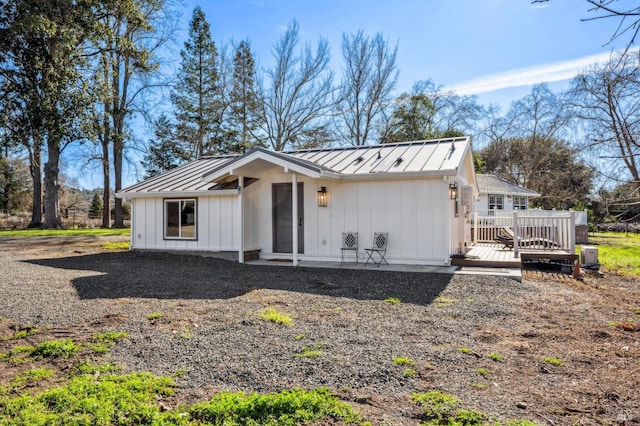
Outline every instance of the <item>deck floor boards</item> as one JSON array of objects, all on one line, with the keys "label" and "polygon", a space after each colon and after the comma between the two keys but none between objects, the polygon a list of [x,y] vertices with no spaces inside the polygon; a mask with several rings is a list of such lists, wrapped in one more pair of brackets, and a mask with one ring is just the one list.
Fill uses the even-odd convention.
[{"label": "deck floor boards", "polygon": [[[514,249],[506,248],[501,244],[487,243],[476,243],[470,247],[469,251],[465,255],[464,259],[453,259],[453,264],[468,266],[474,266],[513,267],[517,268],[521,267],[521,256],[515,257]],[[566,250],[534,250],[520,249],[519,253],[522,254],[526,253],[539,254],[542,259],[545,255],[570,255]]]}]

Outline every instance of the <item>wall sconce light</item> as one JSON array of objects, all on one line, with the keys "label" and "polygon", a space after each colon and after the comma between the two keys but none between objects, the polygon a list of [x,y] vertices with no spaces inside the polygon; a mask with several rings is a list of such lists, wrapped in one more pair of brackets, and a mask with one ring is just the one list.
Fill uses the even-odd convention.
[{"label": "wall sconce light", "polygon": [[458,190],[457,183],[454,182],[453,184],[449,184],[449,189],[450,199],[453,200],[457,200],[457,192]]},{"label": "wall sconce light", "polygon": [[322,186],[318,192],[318,207],[327,207],[328,197],[328,195],[327,190],[325,186]]}]

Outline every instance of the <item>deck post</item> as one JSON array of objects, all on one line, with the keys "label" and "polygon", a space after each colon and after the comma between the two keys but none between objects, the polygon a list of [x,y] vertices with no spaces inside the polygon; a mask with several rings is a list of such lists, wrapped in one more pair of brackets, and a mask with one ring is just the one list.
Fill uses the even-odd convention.
[{"label": "deck post", "polygon": [[292,241],[293,239],[292,248],[292,262],[293,266],[298,266],[298,212],[298,202],[297,179],[297,175],[294,173],[292,173]]},{"label": "deck post", "polygon": [[474,233],[473,237],[474,243],[477,243],[478,241],[478,212],[474,212],[473,215]]},{"label": "deck post", "polygon": [[513,240],[514,246],[514,257],[517,258],[519,257],[519,236],[518,215],[518,211],[514,209],[513,214],[513,231],[514,236]]},{"label": "deck post", "polygon": [[574,255],[575,251],[576,231],[575,227],[576,221],[576,212],[572,211],[571,210],[570,217],[569,242],[569,253]]},{"label": "deck post", "polygon": [[240,222],[240,229],[239,236],[240,240],[238,257],[238,261],[240,264],[244,263],[244,208],[243,197],[244,177],[239,175],[238,180],[238,184],[239,194],[238,198]]}]

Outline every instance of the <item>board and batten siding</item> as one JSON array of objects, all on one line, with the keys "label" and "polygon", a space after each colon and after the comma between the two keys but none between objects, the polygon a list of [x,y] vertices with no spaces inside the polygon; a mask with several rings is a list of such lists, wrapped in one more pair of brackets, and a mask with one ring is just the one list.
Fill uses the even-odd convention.
[{"label": "board and batten siding", "polygon": [[239,247],[239,225],[238,196],[198,196],[197,201],[197,240],[187,240],[164,239],[164,198],[133,198],[135,213],[132,224],[132,249],[193,250],[216,251],[237,251]]},{"label": "board and batten siding", "polygon": [[[364,180],[352,181],[318,180],[298,175],[296,181],[304,183],[304,253],[299,256],[302,260],[340,261],[342,231],[357,231],[359,235],[359,260],[366,259],[365,248],[371,247],[374,232],[389,232],[389,240],[387,258],[390,262],[441,265],[449,262],[447,185],[441,177],[432,179]],[[290,183],[292,178],[290,174],[272,172],[263,175],[245,191],[245,199],[250,198],[250,203],[245,202],[245,244],[247,248],[260,248],[262,258],[287,257],[272,251],[273,244],[271,187],[273,183]],[[328,192],[328,207],[317,207],[317,192],[324,185]],[[252,234],[257,240],[251,240]]]}]

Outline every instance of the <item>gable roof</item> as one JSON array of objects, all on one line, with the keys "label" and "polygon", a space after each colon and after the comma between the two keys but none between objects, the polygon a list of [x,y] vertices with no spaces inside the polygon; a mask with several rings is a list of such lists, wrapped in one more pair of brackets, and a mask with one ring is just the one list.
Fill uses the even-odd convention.
[{"label": "gable roof", "polygon": [[290,171],[315,178],[336,179],[377,179],[385,177],[416,176],[428,176],[432,175],[455,176],[470,149],[470,137],[453,138],[374,145],[323,148],[294,151],[275,152],[262,148],[254,148],[243,154],[204,157],[133,185],[117,193],[119,197],[165,196],[207,194],[215,190],[217,194],[238,194],[236,189],[221,190],[216,182],[222,178],[235,174],[239,169],[264,166],[278,166]]},{"label": "gable roof", "polygon": [[535,197],[539,197],[541,194],[510,182],[502,178],[496,176],[485,174],[476,174],[476,182],[479,193],[484,194],[497,194],[517,196]]}]

